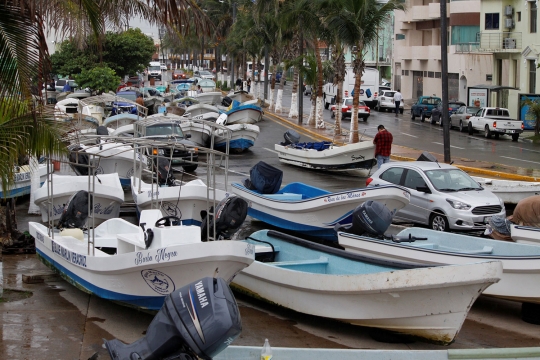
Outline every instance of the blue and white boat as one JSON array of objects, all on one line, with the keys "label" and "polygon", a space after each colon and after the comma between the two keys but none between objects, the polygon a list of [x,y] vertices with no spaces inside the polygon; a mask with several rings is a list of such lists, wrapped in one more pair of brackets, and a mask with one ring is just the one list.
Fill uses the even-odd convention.
[{"label": "blue and white boat", "polygon": [[[31,173],[29,165],[25,165],[21,166],[16,166],[14,174],[14,181],[12,187],[9,189],[5,188],[0,179],[0,198],[4,199],[13,198],[21,196],[30,194],[31,188]],[[47,175],[47,164],[43,163],[38,165],[39,176],[40,180],[40,187],[46,181]],[[52,164],[50,164],[49,167],[50,172],[52,172],[53,168]]]},{"label": "blue and white boat", "polygon": [[[226,150],[227,142],[229,142],[229,148],[231,152],[242,152],[253,146],[260,133],[260,128],[256,125],[245,123],[236,123],[238,124],[226,125],[230,132],[224,130],[218,129],[215,132],[215,143],[214,148],[222,151]],[[230,135],[230,141],[228,138]]]},{"label": "blue and white boat", "polygon": [[345,232],[338,232],[338,243],[348,251],[372,258],[418,265],[443,265],[462,264],[488,260],[501,261],[503,266],[501,281],[487,289],[483,294],[514,301],[540,304],[540,246],[516,243],[445,232],[441,232],[428,229],[414,227],[402,230],[392,239],[381,239],[361,236]]},{"label": "blue and white boat", "polygon": [[263,113],[262,108],[258,106],[251,104],[241,104],[237,101],[233,101],[232,108],[225,113],[228,115],[227,122],[228,125],[237,124],[254,124],[261,121]]},{"label": "blue and white boat", "polygon": [[334,319],[356,325],[379,328],[420,338],[440,344],[449,344],[455,339],[472,305],[483,290],[500,279],[503,267],[499,261],[488,261],[454,266],[416,267],[406,266],[388,261],[376,261],[362,256],[269,230],[262,230],[251,235],[245,241],[255,246],[256,261],[237,275],[231,285],[241,292],[302,313]]},{"label": "blue and white boat", "polygon": [[334,228],[337,224],[346,225],[351,223],[353,210],[358,206],[369,200],[373,200],[383,203],[391,210],[398,210],[404,207],[409,203],[410,195],[408,191],[403,188],[394,185],[346,190],[337,192],[332,192],[295,181],[285,186],[275,194],[263,194],[247,188],[243,185],[238,183],[232,184],[232,191],[246,200],[250,205],[248,215],[281,229],[298,232],[310,236],[320,237],[329,240],[336,241],[337,237]]},{"label": "blue and white boat", "polygon": [[108,128],[117,129],[123,126],[130,125],[142,118],[137,114],[123,113],[119,113],[121,114],[111,116],[105,119],[102,125]]}]

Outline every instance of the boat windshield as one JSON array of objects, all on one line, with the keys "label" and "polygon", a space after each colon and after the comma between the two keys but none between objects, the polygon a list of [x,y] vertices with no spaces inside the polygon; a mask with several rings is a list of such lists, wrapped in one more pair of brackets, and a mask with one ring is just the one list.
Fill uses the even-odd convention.
[{"label": "boat windshield", "polygon": [[158,124],[146,128],[146,136],[171,136],[184,137],[181,127],[177,124]]},{"label": "boat windshield", "polygon": [[426,170],[425,173],[430,181],[437,190],[453,192],[457,191],[480,190],[484,189],[480,185],[467,174],[459,169],[435,169],[431,170]]}]

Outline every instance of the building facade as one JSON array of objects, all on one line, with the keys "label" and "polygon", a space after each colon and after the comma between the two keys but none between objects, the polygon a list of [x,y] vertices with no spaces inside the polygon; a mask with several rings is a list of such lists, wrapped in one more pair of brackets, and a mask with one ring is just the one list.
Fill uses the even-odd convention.
[{"label": "building facade", "polygon": [[441,96],[442,90],[442,76],[448,76],[449,92],[449,100],[467,101],[467,88],[476,85],[493,85],[493,57],[490,52],[480,51],[477,38],[481,27],[481,0],[447,1],[448,32],[448,74],[441,74],[441,55],[440,2],[429,0],[406,0],[407,11],[396,11],[395,15],[394,38],[393,88],[400,88],[405,99],[415,99],[423,95],[432,95]]}]

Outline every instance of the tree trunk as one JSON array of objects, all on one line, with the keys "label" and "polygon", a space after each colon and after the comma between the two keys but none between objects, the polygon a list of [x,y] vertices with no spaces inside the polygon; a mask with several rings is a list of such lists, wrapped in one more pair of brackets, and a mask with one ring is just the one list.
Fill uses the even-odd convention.
[{"label": "tree trunk", "polygon": [[353,62],[353,71],[355,74],[355,79],[352,111],[351,118],[351,130],[349,142],[352,143],[357,143],[359,140],[359,136],[358,131],[359,127],[358,122],[358,111],[361,83],[362,74],[364,69],[364,63],[362,58],[363,44],[361,41],[357,46],[357,50],[355,59]]},{"label": "tree trunk", "polygon": [[317,36],[314,39],[314,50],[316,58],[317,64],[317,86],[316,111],[315,120],[316,124],[316,128],[325,128],[325,125],[323,117],[323,98],[322,100],[323,92],[323,70],[322,61],[319,49],[318,40]]},{"label": "tree trunk", "polygon": [[291,103],[291,107],[289,113],[289,117],[294,119],[298,118],[299,114],[298,113],[298,90],[300,78],[299,75],[299,71],[297,66],[294,67],[293,79],[292,94]]}]

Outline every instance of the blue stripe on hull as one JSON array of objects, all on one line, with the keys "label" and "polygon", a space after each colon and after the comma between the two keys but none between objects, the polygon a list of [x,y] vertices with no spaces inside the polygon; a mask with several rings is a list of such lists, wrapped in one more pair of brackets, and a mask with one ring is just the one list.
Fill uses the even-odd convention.
[{"label": "blue stripe on hull", "polygon": [[[279,228],[301,233],[306,235],[320,238],[332,241],[337,241],[337,235],[333,228],[325,228],[307,225],[290,221],[260,211],[252,208],[248,208],[248,215],[259,220]],[[343,221],[342,224],[347,224],[347,222]]]},{"label": "blue stripe on hull", "polygon": [[63,277],[75,286],[87,292],[95,295],[101,298],[121,302],[126,304],[129,306],[152,310],[159,310],[162,306],[164,302],[165,296],[137,296],[124,294],[111,291],[101,288],[85,280],[71,272],[38,249],[36,248],[38,254],[46,265],[51,265],[60,272]]},{"label": "blue stripe on hull", "polygon": [[[254,142],[250,140],[244,139],[236,139],[234,140],[230,140],[230,145],[228,146],[232,149],[238,149],[245,150],[253,146]],[[221,143],[215,144],[215,148],[218,149],[225,148],[226,146],[226,142]]]},{"label": "blue stripe on hull", "polygon": [[[7,193],[6,198],[12,198],[26,195],[30,194],[31,187],[30,185],[28,186],[12,189],[8,192]],[[0,198],[4,198],[4,191],[0,191]],[[45,182],[40,182],[40,188],[44,183]],[[1,188],[1,183],[0,186]]]},{"label": "blue stripe on hull", "polygon": [[120,182],[122,187],[131,187],[131,179],[125,178],[120,178]]}]

